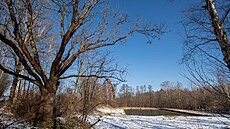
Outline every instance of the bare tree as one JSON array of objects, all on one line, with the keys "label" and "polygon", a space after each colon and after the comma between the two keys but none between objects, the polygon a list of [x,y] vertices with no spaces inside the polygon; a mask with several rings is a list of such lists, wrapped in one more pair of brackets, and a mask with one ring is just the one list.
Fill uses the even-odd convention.
[{"label": "bare tree", "polygon": [[100,93],[102,96],[102,104],[107,105],[114,107],[115,107],[116,103],[115,105],[115,88],[114,83],[113,85],[110,79],[106,79],[103,83],[101,88]]},{"label": "bare tree", "polygon": [[153,90],[153,86],[152,85],[148,85],[148,90],[149,98],[148,96],[149,103],[149,107],[153,107],[153,93],[152,95]]},{"label": "bare tree", "polygon": [[[139,33],[144,35],[151,39],[158,37],[163,33],[163,25],[158,26],[153,24],[144,25],[139,22],[128,24],[128,16],[119,12],[111,12],[110,8],[106,6],[107,1],[95,0],[76,0],[58,1],[54,0],[48,1],[33,1],[27,0],[23,1],[19,0],[5,0],[1,2],[0,31],[0,38],[1,42],[9,47],[19,59],[27,74],[23,75],[15,72],[7,66],[0,64],[0,69],[7,73],[24,79],[33,83],[39,87],[41,95],[41,103],[38,118],[42,121],[53,117],[53,112],[55,100],[55,97],[61,78],[95,76],[99,75],[70,75],[64,76],[64,74],[75,62],[82,53],[103,47],[114,45],[120,42],[124,42],[128,37],[134,33]],[[55,48],[55,54],[51,57],[45,57],[48,50],[47,46],[52,43],[59,47],[49,46]],[[45,63],[48,59],[52,60],[48,65]]]},{"label": "bare tree", "polygon": [[131,98],[133,94],[132,87],[127,84],[123,84],[120,89],[119,94],[120,102],[119,102],[121,106],[127,107],[132,105]]},{"label": "bare tree", "polygon": [[[208,0],[204,0],[196,3],[184,12],[186,20],[182,22],[184,26],[185,30],[185,53],[182,61],[186,66],[188,70],[188,75],[184,75],[194,84],[200,87],[205,89],[212,94],[214,94],[216,100],[221,96],[222,99],[229,101],[228,94],[229,94],[227,90],[223,90],[223,87],[227,87],[230,78],[230,65],[229,61],[230,57],[229,53],[230,48],[228,39],[230,32],[230,23],[229,19],[230,5],[229,1],[222,0],[220,1]],[[220,75],[225,78],[225,84],[220,84]]]},{"label": "bare tree", "polygon": [[[221,65],[228,68],[227,62],[228,58],[226,54],[229,53],[224,49],[228,49],[228,45],[229,43],[228,39],[230,22],[229,21],[229,2],[225,1],[220,1],[215,5],[213,0],[209,0],[205,1],[205,0],[196,3],[186,10],[184,12],[186,19],[186,20],[182,22],[184,27],[185,27],[185,47],[187,51],[186,51],[182,61],[186,61],[194,57],[195,58],[200,59],[204,57],[208,58],[212,63],[218,63],[218,65]],[[201,56],[201,58],[196,57],[196,55]],[[217,25],[216,25],[218,21],[218,27],[216,27]],[[225,39],[221,39],[220,37],[224,38]],[[203,6],[198,6],[200,5],[205,5]],[[219,35],[222,34],[222,36]],[[211,13],[216,13],[214,14]]]},{"label": "bare tree", "polygon": [[[10,84],[10,80],[9,76],[2,71],[1,69],[0,71],[0,96],[3,96],[5,91],[7,90]],[[6,48],[2,45],[0,45],[0,47],[1,53],[0,51],[1,57],[0,55],[1,60],[0,60],[2,64],[8,64],[9,59],[7,59],[7,53]]]},{"label": "bare tree", "polygon": [[207,5],[203,6],[208,12],[212,25],[213,31],[216,38],[217,43],[218,42],[222,52],[224,58],[223,59],[227,65],[227,66],[230,71],[230,43],[228,39],[229,33],[230,32],[228,29],[230,28],[228,28],[230,24],[229,25],[229,21],[230,3],[229,2],[223,3],[222,9],[223,11],[222,18],[220,19],[219,15],[216,8],[215,1],[213,0],[204,0],[206,4]]},{"label": "bare tree", "polygon": [[[125,71],[125,70],[120,69],[115,63],[114,67],[113,59],[109,59],[109,52],[103,52],[95,50],[93,51],[87,52],[83,54],[80,60],[79,64],[78,75],[82,75],[82,76],[79,80],[78,76],[77,79],[75,83],[74,91],[73,95],[80,94],[80,98],[81,108],[80,113],[82,113],[82,121],[85,122],[88,115],[88,114],[94,110],[96,106],[103,103],[103,96],[106,95],[107,98],[110,95],[106,94],[108,91],[103,88],[108,88],[109,87],[104,84],[100,84],[109,80],[118,80],[123,81],[122,76]],[[89,75],[84,77],[83,76],[83,75]],[[111,81],[109,81],[110,84],[111,87]],[[75,90],[76,89],[77,89],[77,93]],[[112,98],[108,98],[106,99],[110,99]]]},{"label": "bare tree", "polygon": [[[3,73],[0,79],[0,97],[4,96],[4,93],[8,88],[10,84],[10,79],[8,75]],[[0,71],[0,75],[2,72],[3,71]]]}]

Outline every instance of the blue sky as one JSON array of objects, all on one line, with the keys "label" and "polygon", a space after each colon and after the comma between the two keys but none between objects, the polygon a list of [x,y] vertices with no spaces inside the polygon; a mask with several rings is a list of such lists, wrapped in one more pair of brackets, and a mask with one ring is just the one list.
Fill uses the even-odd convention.
[{"label": "blue sky", "polygon": [[155,22],[162,22],[166,23],[167,29],[170,32],[162,36],[160,40],[156,40],[150,45],[146,43],[143,37],[130,37],[124,45],[117,45],[110,48],[113,52],[115,59],[119,62],[120,66],[128,66],[128,74],[126,78],[128,84],[134,87],[140,85],[153,85],[155,90],[160,90],[160,84],[164,81],[170,81],[174,82],[179,81],[183,83],[184,87],[188,87],[188,82],[181,74],[182,70],[183,70],[181,65],[179,65],[180,60],[183,54],[183,38],[184,37],[180,36],[184,34],[182,26],[178,22],[184,19],[181,11],[187,7],[189,1],[185,1],[179,0],[171,3],[167,0],[114,0],[111,4],[117,7],[121,10],[127,12],[130,18],[138,18],[147,20],[151,20]]}]

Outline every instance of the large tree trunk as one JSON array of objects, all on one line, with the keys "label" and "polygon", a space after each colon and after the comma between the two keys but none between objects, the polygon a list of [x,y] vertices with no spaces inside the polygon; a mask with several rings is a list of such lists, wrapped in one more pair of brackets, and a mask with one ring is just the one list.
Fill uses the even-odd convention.
[{"label": "large tree trunk", "polygon": [[36,117],[37,122],[41,123],[44,122],[49,122],[53,125],[54,124],[53,121],[55,117],[55,104],[56,94],[56,90],[58,83],[52,82],[54,83],[47,83],[51,85],[47,86],[48,88],[49,86],[49,89],[43,88],[45,87],[40,88],[41,95],[39,107],[37,118]]},{"label": "large tree trunk", "polygon": [[51,118],[53,117],[53,113],[55,102],[55,93],[43,92],[41,94],[41,99],[39,111],[40,118]]}]

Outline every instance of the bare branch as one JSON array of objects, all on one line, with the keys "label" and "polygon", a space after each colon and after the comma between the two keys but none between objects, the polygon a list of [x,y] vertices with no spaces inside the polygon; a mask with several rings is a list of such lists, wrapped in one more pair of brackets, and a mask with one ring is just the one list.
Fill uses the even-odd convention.
[{"label": "bare branch", "polygon": [[11,20],[12,23],[14,28],[14,32],[13,32],[15,36],[15,39],[19,41],[21,41],[21,36],[19,32],[19,28],[18,23],[16,19],[15,13],[13,7],[13,6],[12,2],[13,4],[12,0],[7,0],[7,3],[10,14]]},{"label": "bare branch", "polygon": [[77,20],[75,20],[76,17],[78,13],[78,0],[76,0],[74,5],[73,8],[73,12],[72,17],[71,24],[69,28],[63,38],[62,41],[60,48],[55,58],[53,64],[52,62],[51,72],[50,76],[54,76],[58,72],[60,65],[61,62],[60,62],[64,52],[66,48],[66,46],[69,41],[73,35],[76,31],[78,29],[84,24],[84,22],[88,16],[89,16],[90,12],[98,2],[98,0],[93,0],[86,8],[83,13],[79,15]]},{"label": "bare branch", "polygon": [[89,78],[93,77],[98,78],[102,78],[106,79],[110,78],[115,79],[122,82],[125,82],[125,80],[123,80],[117,77],[111,76],[107,76],[93,75],[71,75],[67,76],[63,76],[59,78],[61,79],[72,78],[74,77],[75,78],[79,77],[77,78],[87,78],[85,77]]},{"label": "bare branch", "polygon": [[36,75],[27,63],[26,59],[24,58],[23,54],[12,41],[5,38],[5,36],[3,36],[0,32],[0,40],[4,43],[12,48],[12,49],[16,54],[19,58],[20,61],[25,68],[28,72],[29,74],[33,76],[36,80],[42,84],[42,83],[38,75]]},{"label": "bare branch", "polygon": [[230,12],[230,7],[225,13],[221,21],[221,23],[222,25],[225,21],[227,17]]},{"label": "bare branch", "polygon": [[14,76],[16,76],[20,78],[22,78],[31,82],[35,83],[36,84],[37,83],[36,80],[34,80],[28,77],[14,72],[7,68],[6,68],[0,64],[0,69],[6,73],[10,74]]},{"label": "bare branch", "polygon": [[95,49],[107,46],[111,46],[114,45],[119,42],[127,38],[127,37],[135,32],[137,32],[137,30],[133,30],[131,31],[124,36],[120,37],[119,38],[114,40],[110,43],[104,43],[111,37],[108,37],[104,39],[103,40],[99,39],[96,41],[92,43],[88,43],[86,44],[75,53],[67,60],[65,62],[61,68],[61,70],[60,68],[58,73],[59,77],[61,75],[72,65],[78,56],[82,53],[86,51],[95,50]]}]

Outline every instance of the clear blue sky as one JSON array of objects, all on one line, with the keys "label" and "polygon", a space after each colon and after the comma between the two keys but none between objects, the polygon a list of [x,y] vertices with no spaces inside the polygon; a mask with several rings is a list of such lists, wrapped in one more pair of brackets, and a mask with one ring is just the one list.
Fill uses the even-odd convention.
[{"label": "clear blue sky", "polygon": [[187,7],[188,3],[182,0],[174,1],[176,2],[171,3],[167,0],[112,0],[112,5],[117,7],[121,10],[127,12],[130,18],[137,18],[159,22],[163,22],[166,23],[167,28],[170,32],[161,37],[160,41],[156,40],[150,45],[145,43],[142,37],[132,37],[128,39],[125,45],[118,45],[111,47],[114,55],[115,59],[119,62],[120,66],[128,66],[128,74],[126,78],[128,84],[134,87],[138,85],[153,85],[155,90],[160,90],[160,84],[164,81],[170,81],[174,82],[179,81],[183,83],[184,87],[188,87],[188,82],[181,74],[182,70],[182,66],[179,65],[179,62],[182,57],[183,51],[183,41],[182,36],[184,32],[182,26],[178,22],[184,19],[181,11]]}]

